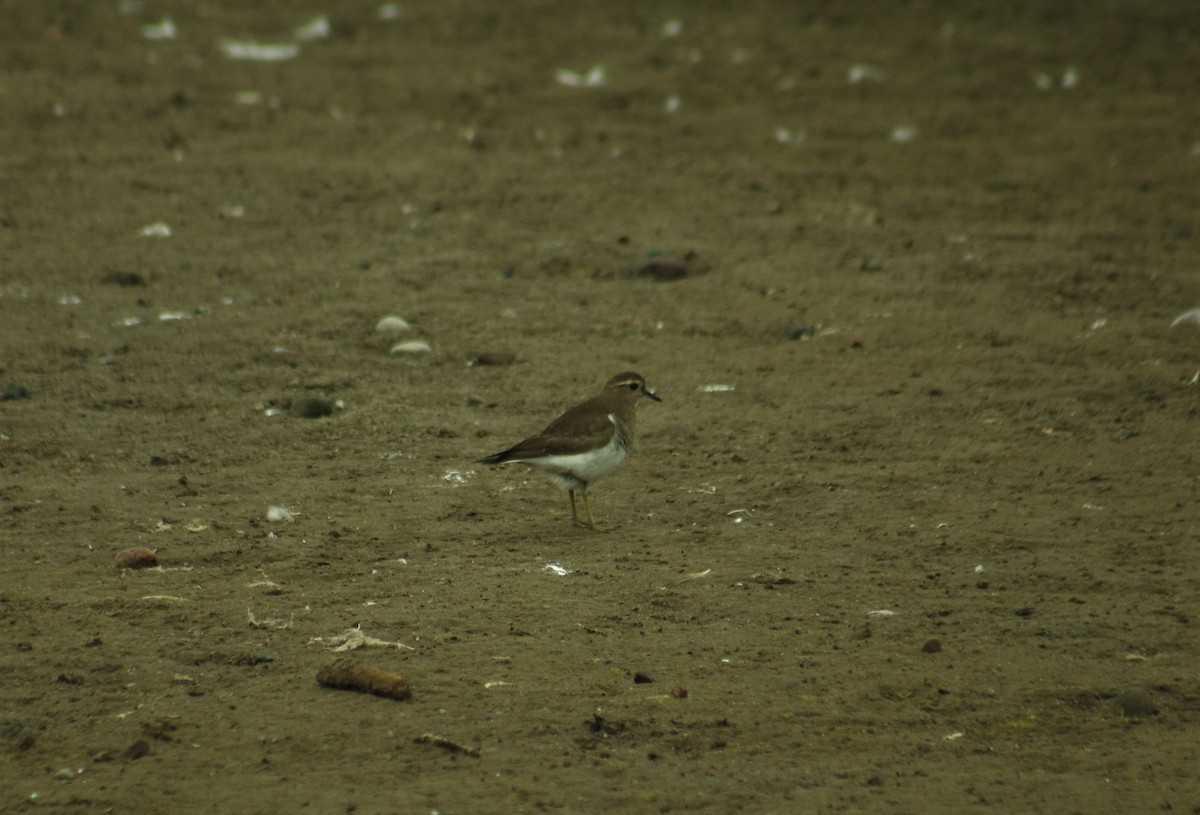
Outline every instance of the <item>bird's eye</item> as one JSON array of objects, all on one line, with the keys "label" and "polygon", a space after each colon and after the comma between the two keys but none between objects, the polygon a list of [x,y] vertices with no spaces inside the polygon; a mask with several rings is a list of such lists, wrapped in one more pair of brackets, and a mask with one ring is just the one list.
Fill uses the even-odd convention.
[{"label": "bird's eye", "polygon": [[638,390],[638,383],[634,382],[630,382],[628,386],[630,390],[634,390],[634,391]]}]

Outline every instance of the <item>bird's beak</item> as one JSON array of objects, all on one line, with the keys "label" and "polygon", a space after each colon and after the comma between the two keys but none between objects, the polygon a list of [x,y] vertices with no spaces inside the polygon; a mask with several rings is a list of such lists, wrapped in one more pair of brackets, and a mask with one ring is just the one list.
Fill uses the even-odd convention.
[{"label": "bird's beak", "polygon": [[648,390],[645,391],[646,396],[653,400],[658,402],[662,402],[662,399],[656,394]]}]

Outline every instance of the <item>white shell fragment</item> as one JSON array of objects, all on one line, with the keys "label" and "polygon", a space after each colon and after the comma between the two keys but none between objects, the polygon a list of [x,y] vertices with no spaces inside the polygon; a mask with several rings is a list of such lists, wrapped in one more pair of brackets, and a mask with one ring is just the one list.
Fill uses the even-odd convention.
[{"label": "white shell fragment", "polygon": [[144,226],[140,233],[142,237],[166,238],[171,236],[172,232],[170,226],[163,222],[156,222]]},{"label": "white shell fragment", "polygon": [[[1081,77],[1077,67],[1068,67],[1063,72],[1057,83],[1060,88],[1068,90],[1077,87]],[[1055,78],[1050,74],[1041,70],[1036,70],[1033,75],[1034,84],[1039,90],[1047,91],[1053,88],[1056,83]]]},{"label": "white shell fragment", "polygon": [[571,574],[573,570],[567,568],[556,562],[548,562],[542,569],[557,576],[565,576]]},{"label": "white shell fragment", "polygon": [[559,84],[569,87],[599,87],[604,85],[606,81],[606,71],[603,65],[595,65],[584,75],[568,69],[559,69],[556,73],[556,79]]},{"label": "white shell fragment", "polygon": [[1200,325],[1200,308],[1195,308],[1184,312],[1177,316],[1171,323],[1171,327],[1175,327],[1179,325],[1188,324],[1195,324]]},{"label": "white shell fragment", "polygon": [[176,38],[177,32],[176,26],[170,18],[164,18],[161,22],[153,24],[147,24],[142,26],[142,34],[145,39],[158,41],[165,40],[172,40]]},{"label": "white shell fragment", "polygon": [[886,609],[880,609],[878,610],[869,611],[867,616],[873,618],[887,618],[896,616],[898,614],[894,610]]},{"label": "white shell fragment", "polygon": [[741,524],[746,520],[752,517],[752,511],[744,508],[740,508],[726,512],[726,516],[731,518],[732,523],[737,524]]},{"label": "white shell fragment", "polygon": [[376,325],[375,330],[382,333],[391,333],[411,330],[411,325],[404,318],[393,315],[382,317]]},{"label": "white shell fragment", "polygon": [[697,388],[697,392],[706,393],[731,392],[735,390],[735,386],[727,384],[709,384],[707,385],[703,385]]},{"label": "white shell fragment", "polygon": [[857,84],[866,81],[883,81],[885,77],[884,71],[876,66],[864,63],[860,63],[851,66],[847,73],[847,81],[851,84]]},{"label": "white shell fragment", "polygon": [[900,144],[911,142],[918,136],[918,128],[908,125],[900,125],[893,128],[889,136],[890,140],[895,143]]},{"label": "white shell fragment", "polygon": [[268,508],[266,515],[267,520],[271,522],[292,522],[296,519],[293,512],[282,506],[275,505]]},{"label": "white shell fragment", "polygon": [[430,352],[432,350],[430,345],[423,341],[414,340],[396,344],[390,349],[390,354],[395,355],[416,355]]},{"label": "white shell fragment", "polygon": [[269,44],[250,41],[222,40],[219,47],[228,59],[273,62],[284,61],[295,58],[299,53],[299,45],[295,43],[285,43]]},{"label": "white shell fragment", "polygon": [[776,129],[775,134],[776,141],[781,144],[800,144],[804,142],[807,136],[806,130],[801,129],[796,131],[793,131],[787,128],[781,127]]},{"label": "white shell fragment", "polygon": [[682,21],[678,19],[672,19],[667,21],[662,25],[661,34],[664,38],[671,38],[676,37],[682,33],[683,27]]},{"label": "white shell fragment", "polygon": [[295,39],[302,41],[309,41],[327,39],[331,34],[331,28],[328,17],[323,15],[315,18],[303,25],[296,28],[293,33]]}]

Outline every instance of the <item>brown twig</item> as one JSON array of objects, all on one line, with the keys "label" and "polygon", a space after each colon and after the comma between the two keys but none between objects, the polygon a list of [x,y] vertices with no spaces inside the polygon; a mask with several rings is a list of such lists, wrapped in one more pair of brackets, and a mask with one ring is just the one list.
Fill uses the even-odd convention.
[{"label": "brown twig", "polygon": [[409,700],[412,694],[407,677],[393,673],[348,657],[340,657],[319,670],[317,674],[317,682],[322,686],[374,694],[398,700]]}]

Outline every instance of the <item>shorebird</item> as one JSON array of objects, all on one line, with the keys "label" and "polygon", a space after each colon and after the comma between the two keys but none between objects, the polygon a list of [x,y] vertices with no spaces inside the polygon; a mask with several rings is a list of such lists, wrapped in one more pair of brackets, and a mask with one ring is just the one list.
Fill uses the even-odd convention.
[{"label": "shorebird", "polygon": [[[574,524],[597,530],[590,508],[588,489],[593,483],[612,472],[628,455],[634,441],[636,406],[644,397],[661,402],[660,397],[647,389],[644,378],[637,373],[625,372],[612,377],[597,395],[568,409],[541,432],[505,450],[482,459],[478,463],[497,465],[517,462],[529,465],[543,472],[569,493]],[[586,524],[578,516],[576,502],[577,491],[581,497],[586,516]]]}]

